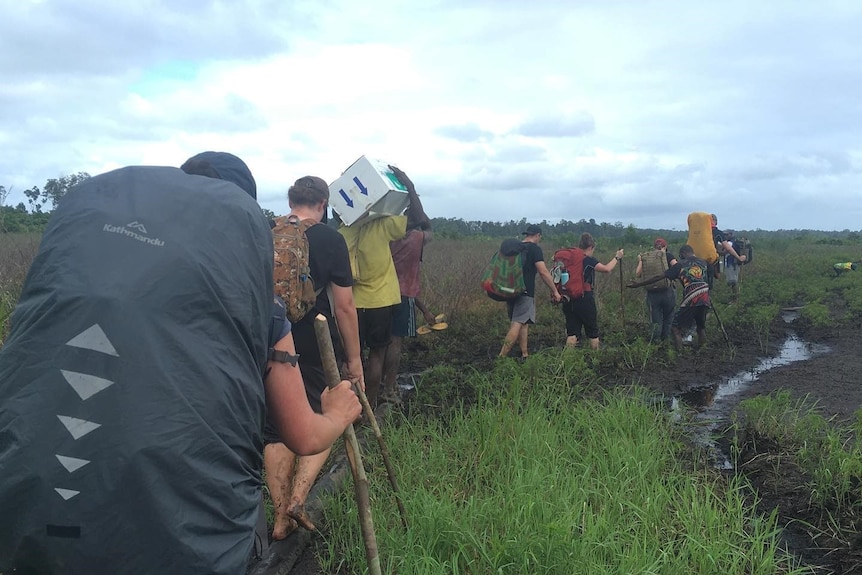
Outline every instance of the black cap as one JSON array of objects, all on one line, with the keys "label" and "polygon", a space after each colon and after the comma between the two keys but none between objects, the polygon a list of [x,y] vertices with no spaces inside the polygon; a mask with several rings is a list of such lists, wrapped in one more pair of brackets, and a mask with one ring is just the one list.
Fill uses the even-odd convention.
[{"label": "black cap", "polygon": [[242,189],[252,197],[256,199],[256,183],[247,165],[238,156],[225,152],[206,151],[189,158],[181,167],[186,173],[216,178],[232,182]]},{"label": "black cap", "polygon": [[520,234],[527,236],[537,235],[542,233],[541,227],[535,224],[531,224]]}]

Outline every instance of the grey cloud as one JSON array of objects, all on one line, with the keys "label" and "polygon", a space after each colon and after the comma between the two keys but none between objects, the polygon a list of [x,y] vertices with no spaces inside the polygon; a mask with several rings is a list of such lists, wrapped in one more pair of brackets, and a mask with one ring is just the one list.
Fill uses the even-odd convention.
[{"label": "grey cloud", "polygon": [[584,136],[595,132],[595,119],[588,113],[582,112],[572,116],[547,116],[537,117],[527,120],[515,129],[515,133],[530,137],[538,137],[559,138]]},{"label": "grey cloud", "polygon": [[484,129],[474,123],[468,123],[466,124],[443,126],[435,130],[435,133],[441,136],[463,142],[475,142],[492,138],[494,134]]},{"label": "grey cloud", "polygon": [[135,3],[124,3],[103,0],[87,2],[4,2],[3,17],[0,21],[0,67],[4,72],[33,77],[70,73],[96,75],[114,74],[136,66],[147,66],[160,61],[181,58],[189,60],[261,57],[285,48],[290,22],[313,28],[315,24],[311,15],[302,13],[290,3],[273,0],[263,0],[238,3],[187,1],[155,1]]}]

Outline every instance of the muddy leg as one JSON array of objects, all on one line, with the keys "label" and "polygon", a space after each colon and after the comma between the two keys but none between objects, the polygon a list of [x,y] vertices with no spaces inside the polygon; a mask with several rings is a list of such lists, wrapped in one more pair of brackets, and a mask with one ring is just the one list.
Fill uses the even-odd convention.
[{"label": "muddy leg", "polygon": [[315,530],[315,526],[311,520],[304,506],[308,494],[325,462],[331,450],[327,450],[321,453],[311,456],[303,456],[299,458],[288,505],[286,509],[286,514],[304,528],[311,531]]},{"label": "muddy leg", "polygon": [[682,349],[682,335],[680,330],[678,327],[674,326],[672,329],[673,342],[674,348],[678,351]]},{"label": "muddy leg", "polygon": [[505,337],[504,342],[499,355],[501,357],[508,357],[510,350],[518,339],[522,324],[516,322],[512,322],[508,331]]},{"label": "muddy leg", "polygon": [[266,472],[266,481],[274,507],[274,523],[272,536],[274,540],[284,539],[296,526],[296,522],[289,517],[287,512],[288,498],[295,460],[294,454],[282,443],[274,443],[264,446],[264,464]]}]

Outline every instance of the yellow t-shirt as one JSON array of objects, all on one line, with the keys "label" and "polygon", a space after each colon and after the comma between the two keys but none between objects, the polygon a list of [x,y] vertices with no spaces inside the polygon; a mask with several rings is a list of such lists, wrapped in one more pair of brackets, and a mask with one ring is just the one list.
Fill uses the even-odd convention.
[{"label": "yellow t-shirt", "polygon": [[399,304],[401,300],[399,283],[388,242],[400,239],[406,234],[407,216],[384,216],[357,227],[341,226],[340,231],[347,243],[354,282],[353,289],[356,308],[374,309]]}]

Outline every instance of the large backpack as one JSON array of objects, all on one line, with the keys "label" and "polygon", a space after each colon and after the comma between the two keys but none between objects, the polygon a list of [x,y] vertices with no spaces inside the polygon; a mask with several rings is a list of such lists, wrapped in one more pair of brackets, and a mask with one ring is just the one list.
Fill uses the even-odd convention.
[{"label": "large backpack", "polygon": [[712,214],[704,212],[694,212],[689,214],[687,219],[688,227],[688,238],[686,243],[693,248],[695,256],[703,260],[708,264],[713,264],[717,262],[719,257],[713,237],[712,232]]},{"label": "large backpack", "polygon": [[44,233],[11,320],[11,329],[0,355],[0,503],[6,522],[0,532],[0,573],[243,573],[251,552],[260,499],[262,427],[266,407],[262,380],[272,313],[272,240],[269,223],[254,199],[231,182],[191,175],[170,167],[127,167],[94,177],[72,188],[61,200]]},{"label": "large backpack", "polygon": [[272,231],[274,251],[274,267],[273,274],[275,295],[281,298],[285,304],[287,318],[292,322],[300,321],[315,304],[319,290],[315,290],[314,281],[310,274],[309,261],[309,246],[306,231],[318,222],[310,219],[301,220],[295,215],[277,217]]},{"label": "large backpack", "polygon": [[490,298],[499,301],[507,301],[512,300],[523,294],[526,289],[523,273],[523,254],[526,249],[526,245],[518,239],[511,238],[503,241],[500,247],[494,254],[483,272],[481,281],[483,289]]},{"label": "large backpack", "polygon": [[584,266],[583,262],[586,255],[582,249],[576,247],[559,249],[554,253],[551,274],[556,287],[561,295],[573,300],[582,297],[585,292],[592,291],[592,286],[584,280]]},{"label": "large backpack", "polygon": [[746,260],[741,264],[746,265],[753,261],[753,250],[752,246],[750,242],[747,238],[734,239],[733,244],[734,248],[740,256],[746,256]]},{"label": "large backpack", "polygon": [[[655,249],[640,254],[642,265],[642,278],[647,279],[666,273],[668,267],[666,253],[661,250]],[[671,280],[665,278],[662,280],[644,287],[649,291],[659,291],[671,287]]]}]

